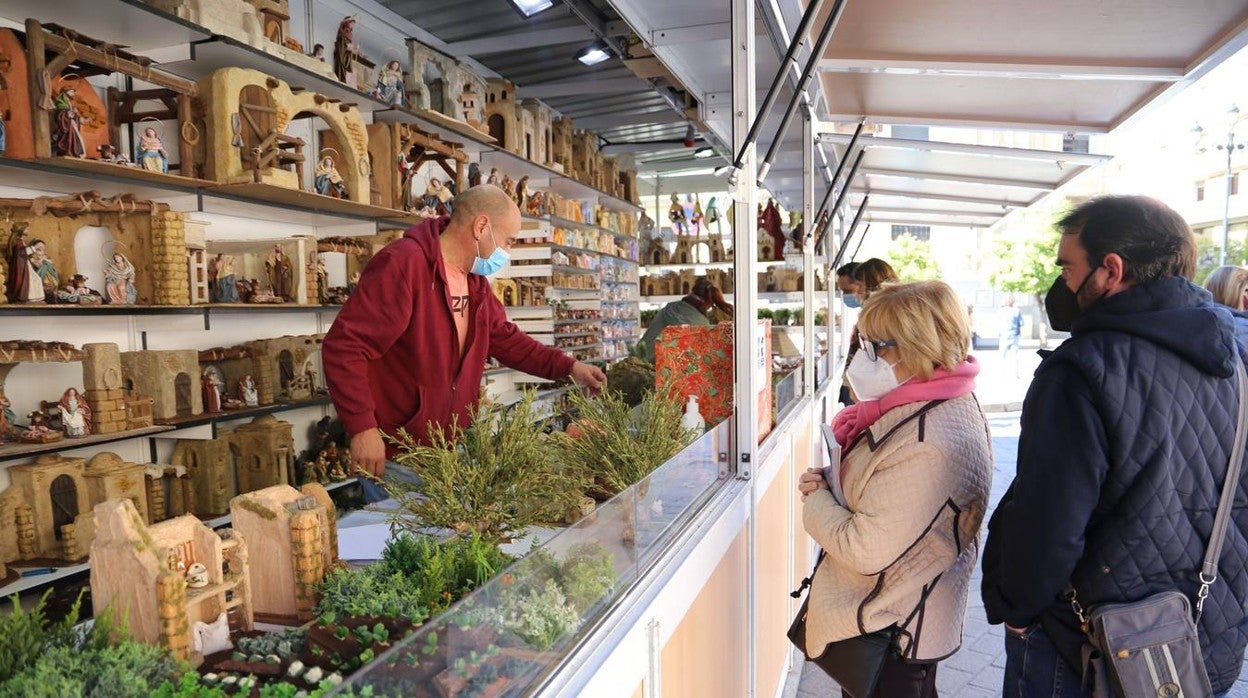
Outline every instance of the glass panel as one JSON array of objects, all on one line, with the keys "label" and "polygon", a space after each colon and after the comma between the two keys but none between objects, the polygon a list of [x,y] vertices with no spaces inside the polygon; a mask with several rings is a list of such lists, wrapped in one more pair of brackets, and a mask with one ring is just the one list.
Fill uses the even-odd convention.
[{"label": "glass panel", "polygon": [[663,549],[670,544],[728,476],[726,464],[730,420],[726,420],[639,483],[599,506],[595,512],[535,549],[352,677],[339,692],[357,696],[367,686],[374,696],[484,696],[525,694],[536,688],[589,633],[614,602],[634,584]]}]

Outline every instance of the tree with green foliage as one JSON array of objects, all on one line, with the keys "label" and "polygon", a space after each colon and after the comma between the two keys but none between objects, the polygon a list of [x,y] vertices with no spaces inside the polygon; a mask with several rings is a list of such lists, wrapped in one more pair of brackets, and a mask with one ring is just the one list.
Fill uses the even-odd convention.
[{"label": "tree with green foliage", "polygon": [[989,281],[994,289],[1033,296],[1039,305],[1058,272],[1056,265],[1058,236],[1055,232],[1041,232],[1027,237],[999,237],[994,241],[992,257],[988,265]]},{"label": "tree with green foliage", "polygon": [[887,259],[902,282],[910,282],[939,279],[942,274],[938,264],[933,255],[931,243],[927,240],[921,240],[909,234],[896,238],[888,248]]},{"label": "tree with green foliage", "polygon": [[[1197,265],[1195,282],[1202,286],[1212,271],[1219,267],[1220,237],[1220,231],[1215,229],[1214,232],[1196,236],[1197,248]],[[1226,260],[1229,265],[1243,264],[1248,258],[1248,246],[1243,239],[1228,236]]]}]

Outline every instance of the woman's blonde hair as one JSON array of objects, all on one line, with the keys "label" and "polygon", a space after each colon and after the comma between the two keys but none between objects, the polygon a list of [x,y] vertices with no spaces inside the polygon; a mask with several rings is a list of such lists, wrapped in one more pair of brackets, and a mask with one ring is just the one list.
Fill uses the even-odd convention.
[{"label": "woman's blonde hair", "polygon": [[866,339],[877,341],[893,340],[897,343],[896,349],[903,371],[928,380],[936,368],[952,369],[966,359],[972,336],[969,319],[965,308],[952,288],[942,281],[923,281],[904,284],[885,284],[875,291],[864,304],[857,324],[860,334]]},{"label": "woman's blonde hair", "polygon": [[1216,269],[1210,274],[1205,283],[1205,287],[1212,295],[1215,302],[1239,311],[1245,310],[1244,303],[1244,296],[1248,288],[1248,270],[1238,266],[1226,265]]},{"label": "woman's blonde hair", "polygon": [[863,301],[871,294],[877,291],[883,284],[899,281],[898,275],[888,263],[878,258],[871,258],[862,263],[853,271],[852,280],[862,285]]}]

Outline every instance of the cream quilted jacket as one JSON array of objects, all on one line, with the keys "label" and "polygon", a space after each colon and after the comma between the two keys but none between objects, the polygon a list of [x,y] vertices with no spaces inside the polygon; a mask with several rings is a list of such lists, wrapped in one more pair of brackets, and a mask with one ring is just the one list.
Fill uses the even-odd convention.
[{"label": "cream quilted jacket", "polygon": [[808,655],[819,656],[826,644],[897,624],[902,657],[931,662],[952,655],[960,645],[970,577],[977,558],[980,528],[985,514],[992,473],[991,442],[985,418],[973,395],[941,402],[904,404],[883,415],[847,454],[843,487],[849,508],[840,507],[826,489],[817,490],[805,499],[803,515],[804,528],[827,553],[812,582],[807,619]]}]

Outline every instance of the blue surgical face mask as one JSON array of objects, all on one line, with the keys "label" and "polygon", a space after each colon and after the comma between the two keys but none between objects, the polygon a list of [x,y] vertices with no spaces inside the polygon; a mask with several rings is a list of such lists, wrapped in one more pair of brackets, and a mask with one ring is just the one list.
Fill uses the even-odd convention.
[{"label": "blue surgical face mask", "polygon": [[484,276],[491,276],[506,267],[510,260],[509,253],[498,244],[493,232],[492,223],[489,223],[491,240],[495,245],[495,249],[488,258],[481,258],[480,253],[480,240],[477,241],[477,251],[471,271],[472,273]]},{"label": "blue surgical face mask", "polygon": [[843,302],[848,308],[855,309],[861,307],[861,302],[856,294],[845,294],[843,297]]}]

